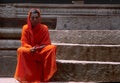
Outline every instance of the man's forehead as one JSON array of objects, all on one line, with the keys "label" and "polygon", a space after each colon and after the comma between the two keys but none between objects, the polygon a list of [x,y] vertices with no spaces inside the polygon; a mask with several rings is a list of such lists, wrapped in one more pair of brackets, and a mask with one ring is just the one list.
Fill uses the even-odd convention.
[{"label": "man's forehead", "polygon": [[39,16],[38,13],[31,13],[31,17],[35,16]]}]

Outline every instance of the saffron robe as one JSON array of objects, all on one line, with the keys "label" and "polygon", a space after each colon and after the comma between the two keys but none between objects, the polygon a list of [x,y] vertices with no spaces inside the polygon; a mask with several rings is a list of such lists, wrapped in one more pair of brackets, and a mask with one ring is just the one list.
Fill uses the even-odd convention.
[{"label": "saffron robe", "polygon": [[[22,30],[21,43],[21,48],[20,46],[17,50],[17,64],[15,73],[14,78],[18,80],[22,83],[24,82],[27,83],[36,83],[49,81],[49,80],[53,75],[56,71],[57,70],[56,63],[56,47],[55,45],[51,45],[51,44],[48,28],[47,26],[39,23],[40,24],[37,24],[34,28],[30,28],[28,24],[24,25]],[[42,46],[40,45],[45,45],[45,47],[36,51],[35,53],[31,53],[30,51],[30,47],[31,48],[35,46]]]}]

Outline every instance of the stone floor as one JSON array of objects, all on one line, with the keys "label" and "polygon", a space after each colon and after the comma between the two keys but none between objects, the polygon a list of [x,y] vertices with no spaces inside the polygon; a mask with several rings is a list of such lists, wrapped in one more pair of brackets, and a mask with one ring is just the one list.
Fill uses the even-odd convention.
[{"label": "stone floor", "polygon": [[[0,78],[0,83],[20,83],[18,81],[13,78]],[[72,82],[49,82],[52,83],[96,83],[94,82],[74,82],[70,81]]]}]

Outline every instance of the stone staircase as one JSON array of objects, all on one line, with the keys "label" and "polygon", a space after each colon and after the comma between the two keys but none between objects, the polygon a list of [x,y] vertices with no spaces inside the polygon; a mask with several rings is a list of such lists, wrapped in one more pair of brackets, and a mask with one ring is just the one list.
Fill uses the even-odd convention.
[{"label": "stone staircase", "polygon": [[[79,5],[54,5],[44,5],[32,4],[34,5],[28,4],[29,5],[21,4],[7,4],[9,5],[4,4],[0,4],[0,10],[4,11],[0,13],[0,25],[0,77],[13,77],[15,71],[16,61],[16,50],[20,45],[20,41],[21,27],[23,22],[25,22],[25,18],[27,13],[27,10],[31,8],[32,7],[37,7],[42,9],[42,18],[44,19],[43,23],[48,23],[49,26],[51,26],[50,30],[49,29],[51,39],[53,44],[57,45],[57,64],[58,70],[54,76],[51,80],[53,82],[62,82],[60,81],[67,82],[71,81],[76,82],[119,82],[120,80],[120,53],[119,55],[120,49],[120,33],[119,28],[120,22],[117,20],[115,20],[117,15],[118,18],[120,13],[119,7],[120,9],[120,6],[114,5],[116,6],[110,5]],[[75,29],[73,24],[73,28],[69,28],[68,25],[71,26],[69,21],[73,19],[69,18],[71,19],[67,18],[68,21],[65,22],[66,16],[71,16],[70,11],[72,11],[72,17],[75,17],[81,19],[80,17],[82,16],[87,18],[87,19],[96,17],[95,18],[99,20],[91,20],[91,22],[99,23],[100,21],[103,22],[99,16],[104,17],[109,16],[110,20],[112,20],[108,22],[115,22],[114,26],[115,28],[110,29],[109,26],[105,28],[106,25],[97,24],[105,27],[100,30],[100,27],[94,28],[95,26],[92,29],[92,24],[88,24],[87,25],[88,21],[84,21],[84,25],[81,26],[76,22],[78,26],[76,26],[77,27],[79,28]],[[7,8],[10,12],[12,8],[15,8],[15,12],[12,17],[12,15],[6,15],[5,11],[2,9]],[[99,11],[103,12],[103,15],[97,15],[101,12]],[[52,23],[56,23],[56,25],[52,26],[50,24]],[[85,25],[85,24],[90,27],[85,29]],[[62,24],[61,28],[56,26]],[[78,27],[79,26],[84,28],[82,28],[82,29]],[[65,12],[65,9],[69,11]],[[107,18],[105,19],[106,21],[104,22],[107,22]],[[21,23],[18,26],[17,23]],[[93,11],[90,13],[91,9]],[[58,8],[58,10],[55,9]],[[16,26],[13,25],[16,24]]]}]

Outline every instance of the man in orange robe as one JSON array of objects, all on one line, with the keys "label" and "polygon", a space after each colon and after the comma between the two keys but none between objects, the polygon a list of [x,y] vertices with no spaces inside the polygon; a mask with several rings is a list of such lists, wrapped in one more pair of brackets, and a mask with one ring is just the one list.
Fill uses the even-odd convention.
[{"label": "man in orange robe", "polygon": [[49,80],[53,75],[55,73],[57,69],[56,64],[56,47],[55,45],[51,45],[51,42],[49,34],[48,27],[45,25],[40,23],[41,18],[40,17],[40,13],[39,9],[31,9],[28,14],[28,17],[27,24],[23,26],[21,40],[21,48],[20,46],[17,50],[17,62],[16,71],[14,77],[16,79],[22,83],[33,83],[48,82]]}]

